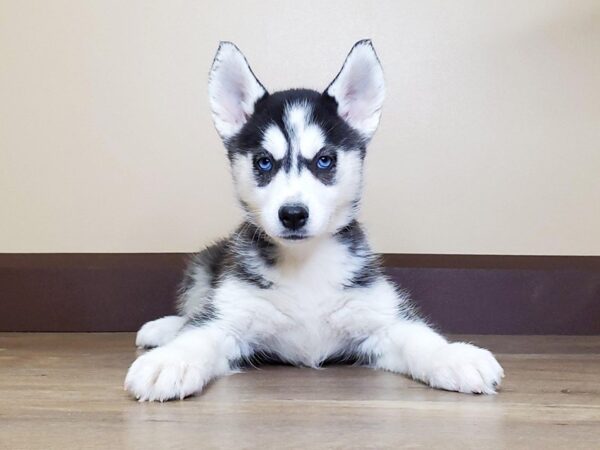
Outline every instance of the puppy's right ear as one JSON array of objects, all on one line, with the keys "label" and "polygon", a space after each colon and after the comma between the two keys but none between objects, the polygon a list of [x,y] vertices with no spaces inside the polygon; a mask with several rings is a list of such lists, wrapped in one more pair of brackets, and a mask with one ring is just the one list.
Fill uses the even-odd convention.
[{"label": "puppy's right ear", "polygon": [[267,95],[267,91],[254,75],[244,56],[232,42],[221,42],[215,56],[209,76],[209,98],[215,127],[223,140],[227,140],[239,132],[242,127],[254,111],[255,103],[264,96]]}]

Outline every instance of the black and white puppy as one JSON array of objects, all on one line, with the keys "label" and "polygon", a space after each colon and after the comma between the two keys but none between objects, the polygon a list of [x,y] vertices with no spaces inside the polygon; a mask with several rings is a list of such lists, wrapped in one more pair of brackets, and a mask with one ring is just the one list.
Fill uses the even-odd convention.
[{"label": "black and white puppy", "polygon": [[433,387],[459,392],[493,394],[504,373],[491,352],[466,343],[449,343],[414,313],[406,296],[385,277],[356,218],[361,196],[366,147],[378,125],[384,96],[384,80],[381,65],[369,39],[355,43],[338,75],[323,93],[301,89],[269,93],[257,79],[239,49],[231,43],[221,42],[210,72],[209,95],[215,125],[225,145],[239,202],[245,212],[245,222],[229,237],[197,254],[191,262],[181,290],[178,316],[165,317],[145,324],[138,333],[136,344],[141,347],[159,347],[140,356],[129,369],[124,386],[140,401],[179,399],[200,392],[210,380],[235,372],[242,362],[264,355],[301,366],[316,367],[331,359],[353,359],[375,368],[406,374]]}]

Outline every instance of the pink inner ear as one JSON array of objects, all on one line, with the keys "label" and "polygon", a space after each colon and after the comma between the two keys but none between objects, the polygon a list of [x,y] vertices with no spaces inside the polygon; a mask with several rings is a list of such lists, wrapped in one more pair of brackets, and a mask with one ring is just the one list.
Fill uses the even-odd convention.
[{"label": "pink inner ear", "polygon": [[349,98],[347,102],[340,114],[342,118],[355,126],[359,126],[362,121],[367,119],[373,112],[371,109],[371,106],[368,101],[360,98]]},{"label": "pink inner ear", "polygon": [[224,100],[223,108],[224,108],[228,117],[225,119],[229,122],[239,125],[243,124],[249,116],[244,110],[243,107],[244,96],[242,92],[242,86],[236,86],[236,92],[231,91],[227,93],[227,95]]},{"label": "pink inner ear", "polygon": [[222,118],[225,121],[231,123],[237,123],[240,121],[235,117],[239,115],[235,112],[238,109],[234,99],[228,96],[223,100],[222,107],[225,113]]},{"label": "pink inner ear", "polygon": [[339,106],[341,106],[340,116],[345,120],[351,119],[351,106],[355,99],[356,94],[356,90],[350,87],[346,91],[343,96],[343,104]]},{"label": "pink inner ear", "polygon": [[349,79],[343,97],[343,101],[340,107],[340,116],[355,126],[360,126],[363,121],[368,119],[376,110],[375,104],[378,93],[376,85],[372,83],[372,79],[363,73],[363,78],[356,76]]},{"label": "pink inner ear", "polygon": [[345,94],[344,97],[347,101],[352,101],[356,94],[356,89],[350,87]]}]

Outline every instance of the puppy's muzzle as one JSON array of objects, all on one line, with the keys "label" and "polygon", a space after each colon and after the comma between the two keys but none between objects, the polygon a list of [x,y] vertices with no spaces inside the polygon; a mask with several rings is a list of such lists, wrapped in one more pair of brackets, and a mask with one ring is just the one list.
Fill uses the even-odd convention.
[{"label": "puppy's muzzle", "polygon": [[309,212],[307,208],[303,205],[297,204],[287,205],[282,206],[279,210],[279,218],[284,227],[289,230],[298,230],[305,226],[309,216]]}]

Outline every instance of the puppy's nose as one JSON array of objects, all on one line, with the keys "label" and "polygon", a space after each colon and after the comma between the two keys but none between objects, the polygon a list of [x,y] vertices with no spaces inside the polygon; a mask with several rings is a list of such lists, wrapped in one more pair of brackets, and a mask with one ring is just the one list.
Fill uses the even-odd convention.
[{"label": "puppy's nose", "polygon": [[292,230],[296,230],[302,228],[306,223],[309,216],[309,213],[307,208],[301,205],[283,205],[279,210],[279,218],[285,228]]}]

